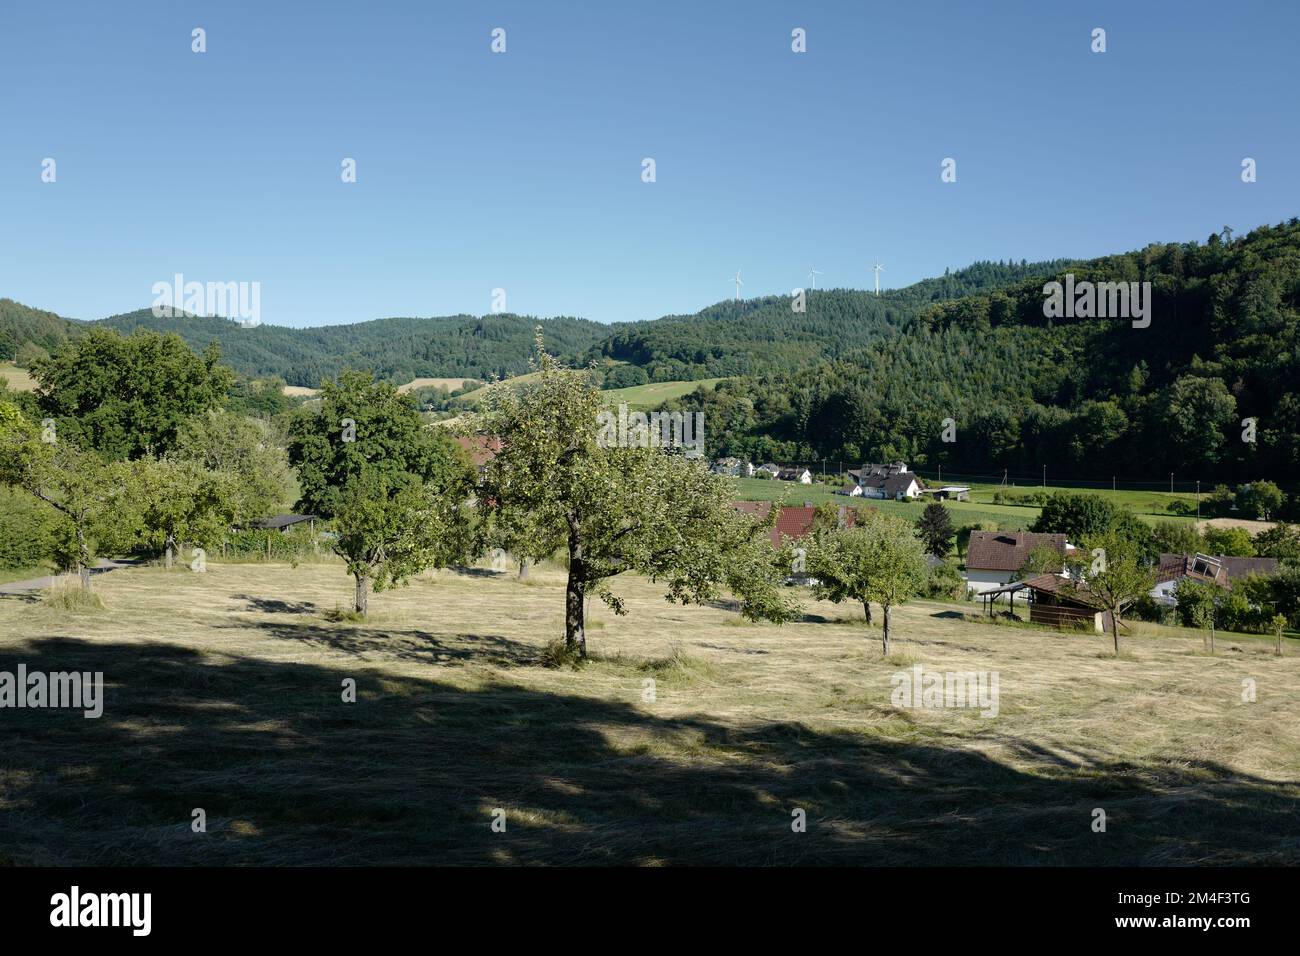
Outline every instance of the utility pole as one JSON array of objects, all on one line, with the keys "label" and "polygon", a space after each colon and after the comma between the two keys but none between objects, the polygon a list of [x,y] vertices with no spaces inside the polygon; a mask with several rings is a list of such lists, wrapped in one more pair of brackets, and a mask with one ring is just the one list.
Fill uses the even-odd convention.
[{"label": "utility pole", "polygon": [[1173,493],[1174,489],[1174,473],[1170,472],[1170,492]]},{"label": "utility pole", "polygon": [[1200,479],[1196,483],[1196,497],[1197,519],[1199,523],[1200,517]]},{"label": "utility pole", "polygon": [[1114,475],[1112,478],[1112,490],[1113,492],[1117,490],[1116,479]]},{"label": "utility pole", "polygon": [[1046,467],[1044,464],[1043,469],[1042,487],[1045,489],[1046,487]]}]

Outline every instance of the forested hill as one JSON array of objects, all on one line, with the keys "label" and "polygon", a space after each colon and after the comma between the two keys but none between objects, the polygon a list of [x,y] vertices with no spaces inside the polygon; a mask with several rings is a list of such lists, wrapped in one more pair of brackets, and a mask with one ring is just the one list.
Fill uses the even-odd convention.
[{"label": "forested hill", "polygon": [[964,269],[881,294],[841,289],[808,291],[803,314],[793,311],[791,296],[721,302],[692,315],[664,317],[655,321],[632,323],[617,328],[597,349],[601,355],[643,367],[651,380],[698,379],[788,371],[839,356],[888,336],[934,303],[1054,273],[1069,260],[1036,263],[980,262]]},{"label": "forested hill", "polygon": [[[982,263],[877,296],[866,292],[839,290],[810,292],[805,313],[794,313],[789,296],[722,303],[692,315],[613,325],[569,317],[542,319],[513,315],[388,318],[353,324],[298,329],[266,324],[250,329],[223,318],[192,316],[157,318],[148,309],[111,317],[100,322],[125,333],[137,328],[177,333],[197,352],[216,340],[225,362],[247,377],[278,375],[290,384],[312,386],[348,367],[371,369],[384,378],[402,382],[418,376],[490,378],[527,372],[536,326],[541,324],[547,347],[567,363],[580,364],[604,358],[640,365],[648,378],[660,380],[691,379],[788,370],[827,359],[886,336],[932,303],[1050,273],[1062,263]],[[29,358],[80,332],[86,325],[0,299],[0,358],[12,357],[25,344]]]},{"label": "forested hill", "polygon": [[197,351],[213,340],[220,344],[223,362],[246,376],[278,375],[291,385],[315,386],[346,368],[369,369],[381,377],[401,383],[417,376],[492,378],[526,373],[534,342],[534,327],[541,325],[547,346],[569,363],[578,363],[609,331],[609,327],[593,321],[571,318],[538,319],[510,314],[496,314],[480,317],[465,315],[429,318],[387,318],[357,324],[299,328],[265,325],[249,328],[222,318],[155,318],[149,309],[104,319],[102,323],[125,332],[138,328],[177,332]]},{"label": "forested hill", "polygon": [[[705,410],[712,428],[709,451],[763,459],[903,460],[922,466],[942,465],[954,472],[1035,474],[1045,465],[1051,473],[1103,479],[1175,474],[1179,480],[1269,478],[1300,482],[1300,221],[1294,220],[1240,237],[1212,236],[1204,243],[1165,244],[1069,266],[1075,280],[1151,282],[1150,326],[1136,329],[1130,319],[1046,317],[1042,278],[926,308],[897,335],[801,371],[723,383],[715,392],[689,396],[683,404]],[[955,426],[955,441],[944,441],[945,418]],[[1243,419],[1257,419],[1252,434]]]}]

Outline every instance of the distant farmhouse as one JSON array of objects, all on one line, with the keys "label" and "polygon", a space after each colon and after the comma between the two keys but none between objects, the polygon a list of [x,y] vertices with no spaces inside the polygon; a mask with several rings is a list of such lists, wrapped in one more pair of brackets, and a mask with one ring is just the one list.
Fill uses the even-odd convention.
[{"label": "distant farmhouse", "polygon": [[752,477],[755,471],[753,464],[734,457],[719,458],[714,462],[711,469],[714,474],[736,477]]},{"label": "distant farmhouse", "polygon": [[[968,545],[966,561],[966,579],[968,591],[978,594],[1001,589],[1022,569],[1030,553],[1036,548],[1046,544],[1058,551],[1063,559],[1071,555],[1075,549],[1067,542],[1066,535],[1025,532],[1004,532],[972,531]],[[1020,595],[1020,600],[1028,596]]]},{"label": "distant farmhouse", "polygon": [[1210,556],[1198,552],[1192,555],[1178,554],[1161,554],[1156,571],[1156,584],[1149,593],[1158,605],[1169,607],[1177,607],[1176,588],[1183,580],[1190,580],[1214,584],[1230,590],[1235,583],[1252,574],[1269,575],[1277,573],[1280,563],[1277,558],[1218,556]]},{"label": "distant farmhouse", "polygon": [[877,499],[910,500],[918,498],[924,489],[924,484],[920,476],[909,470],[905,462],[895,462],[884,464],[868,463],[860,469],[850,469],[848,473],[853,482],[839,493],[850,496]]},{"label": "distant farmhouse", "polygon": [[[775,463],[769,462],[756,467],[740,462],[736,459],[719,459],[714,465],[714,473],[727,474],[738,474],[745,477],[767,477],[773,479],[808,484],[812,484],[812,474],[809,469],[801,467],[783,467]],[[721,471],[725,468],[737,467],[740,471]]]}]

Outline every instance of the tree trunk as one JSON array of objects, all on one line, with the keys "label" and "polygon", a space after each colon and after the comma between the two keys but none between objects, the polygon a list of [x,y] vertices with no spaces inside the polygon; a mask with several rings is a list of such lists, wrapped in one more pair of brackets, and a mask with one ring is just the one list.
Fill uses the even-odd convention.
[{"label": "tree trunk", "polygon": [[370,579],[369,575],[358,574],[354,577],[356,581],[354,606],[356,613],[363,616],[367,613],[368,605],[368,597],[370,586]]},{"label": "tree trunk", "polygon": [[165,569],[172,569],[174,561],[173,546],[173,540],[169,537],[166,542],[165,547]]},{"label": "tree trunk", "polygon": [[1119,619],[1118,612],[1112,609],[1111,612],[1112,620],[1111,625],[1113,641],[1115,656],[1118,657],[1120,653],[1119,646],[1118,630],[1119,624]]},{"label": "tree trunk", "polygon": [[865,618],[866,625],[872,625],[872,614],[869,602],[864,600],[863,603]]},{"label": "tree trunk", "polygon": [[77,568],[79,573],[81,590],[85,594],[90,594],[92,590],[91,574],[89,564],[89,552],[83,529],[79,524],[76,529],[76,535],[78,546]]},{"label": "tree trunk", "polygon": [[585,617],[584,584],[575,572],[574,566],[571,562],[566,589],[566,608],[565,635],[566,647],[582,658],[586,658],[585,633]]},{"label": "tree trunk", "polygon": [[889,604],[882,605],[883,613],[882,631],[883,639],[883,654],[887,657],[890,652],[890,634],[892,609]]},{"label": "tree trunk", "polygon": [[518,580],[527,580],[529,577],[531,563],[529,558],[524,558],[519,561]]}]

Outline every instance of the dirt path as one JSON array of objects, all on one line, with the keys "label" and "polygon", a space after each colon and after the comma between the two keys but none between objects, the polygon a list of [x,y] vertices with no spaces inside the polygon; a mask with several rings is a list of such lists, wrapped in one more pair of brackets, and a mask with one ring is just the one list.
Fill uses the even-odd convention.
[{"label": "dirt path", "polygon": [[[65,575],[48,575],[42,577],[0,585],[0,595],[12,595],[25,594],[50,588],[56,579]],[[92,573],[97,574],[105,573],[121,568],[131,566],[134,562],[114,559],[100,559]]]}]

